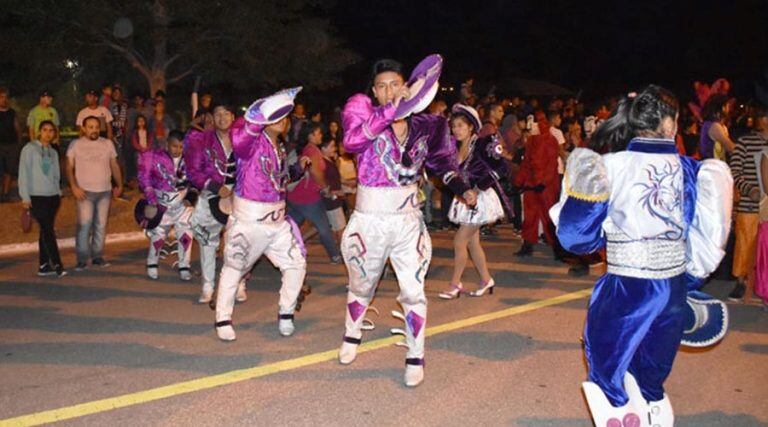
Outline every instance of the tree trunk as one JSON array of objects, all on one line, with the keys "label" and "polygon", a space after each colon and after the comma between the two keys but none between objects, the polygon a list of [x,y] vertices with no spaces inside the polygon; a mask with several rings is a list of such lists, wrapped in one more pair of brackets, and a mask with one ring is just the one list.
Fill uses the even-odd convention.
[{"label": "tree trunk", "polygon": [[158,90],[166,91],[167,81],[166,77],[166,73],[164,69],[160,68],[161,69],[154,69],[150,70],[150,75],[147,79],[150,91],[149,96],[153,98]]}]

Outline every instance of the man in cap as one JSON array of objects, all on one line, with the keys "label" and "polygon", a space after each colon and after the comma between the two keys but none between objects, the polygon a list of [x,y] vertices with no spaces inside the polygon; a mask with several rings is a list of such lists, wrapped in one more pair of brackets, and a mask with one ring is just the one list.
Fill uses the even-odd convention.
[{"label": "man in cap", "polygon": [[98,104],[99,96],[95,90],[89,90],[85,96],[86,106],[82,109],[79,112],[76,119],[76,126],[82,133],[83,122],[86,117],[96,117],[99,121],[100,126],[99,131],[101,136],[113,141],[113,133],[112,126],[113,116],[109,109]]},{"label": "man in cap", "polygon": [[53,95],[51,91],[47,89],[42,89],[39,95],[39,101],[37,105],[30,110],[27,119],[27,123],[29,139],[33,141],[38,138],[39,127],[42,122],[46,121],[50,121],[55,124],[57,128],[60,126],[60,120],[58,112],[52,105],[53,99]]}]

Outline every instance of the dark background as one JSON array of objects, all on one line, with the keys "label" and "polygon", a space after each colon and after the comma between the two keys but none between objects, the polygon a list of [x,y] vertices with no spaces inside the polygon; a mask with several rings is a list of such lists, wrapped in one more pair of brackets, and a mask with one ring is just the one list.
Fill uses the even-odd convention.
[{"label": "dark background", "polygon": [[576,92],[583,88],[584,97],[593,99],[622,93],[651,82],[667,86],[683,98],[693,97],[692,81],[711,82],[720,77],[731,79],[740,97],[751,97],[755,81],[760,80],[768,65],[768,1],[562,1],[483,0],[466,2],[390,0],[386,2],[360,1],[341,1],[328,13],[339,34],[364,59],[345,71],[345,90],[353,90],[366,84],[371,62],[379,57],[390,56],[405,62],[407,70],[428,53],[441,53],[445,59],[442,83],[458,86],[468,76],[474,76],[476,91],[482,97],[484,89],[511,76],[549,81],[566,87]]}]

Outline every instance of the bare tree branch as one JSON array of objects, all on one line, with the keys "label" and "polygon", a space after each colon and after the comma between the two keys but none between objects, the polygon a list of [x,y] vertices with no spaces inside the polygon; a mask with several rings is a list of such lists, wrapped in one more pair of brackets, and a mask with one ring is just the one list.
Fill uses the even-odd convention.
[{"label": "bare tree branch", "polygon": [[202,63],[203,62],[198,62],[190,67],[185,71],[179,74],[178,75],[167,80],[168,83],[171,84],[175,83],[179,81],[193,73]]}]

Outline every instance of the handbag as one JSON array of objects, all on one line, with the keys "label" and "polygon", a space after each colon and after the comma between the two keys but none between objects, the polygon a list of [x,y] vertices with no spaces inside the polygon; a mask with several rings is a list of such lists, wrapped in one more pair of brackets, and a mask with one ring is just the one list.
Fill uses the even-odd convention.
[{"label": "handbag", "polygon": [[32,227],[33,218],[29,209],[24,209],[21,214],[21,224],[22,232],[24,233],[28,233],[31,231]]}]

